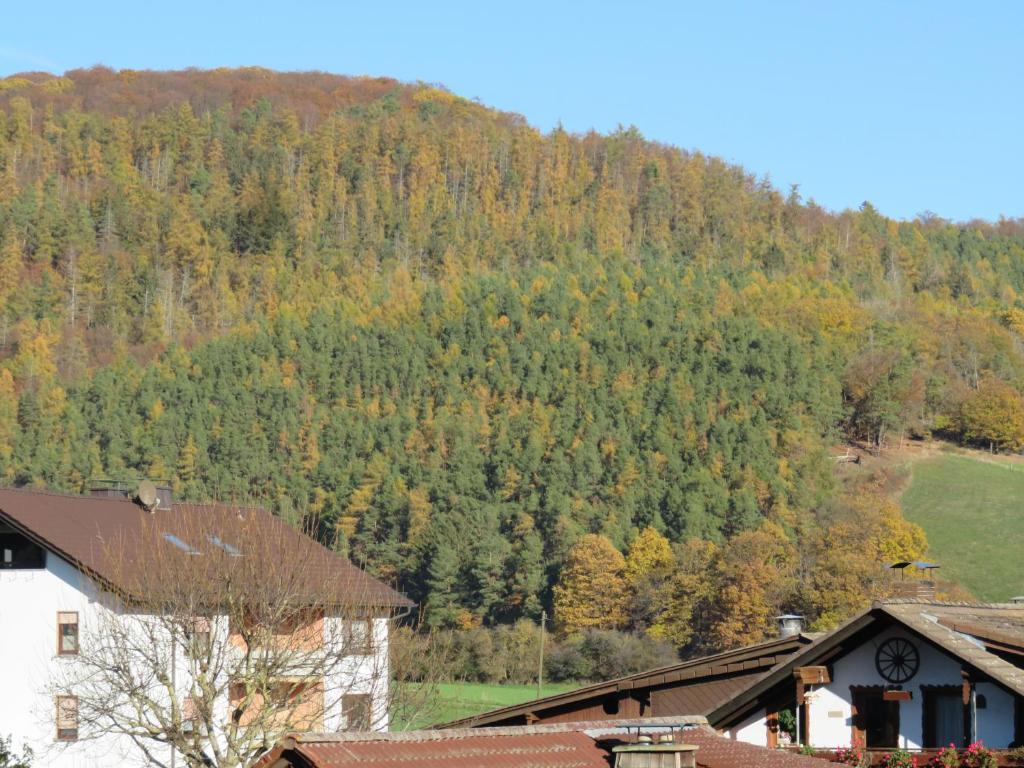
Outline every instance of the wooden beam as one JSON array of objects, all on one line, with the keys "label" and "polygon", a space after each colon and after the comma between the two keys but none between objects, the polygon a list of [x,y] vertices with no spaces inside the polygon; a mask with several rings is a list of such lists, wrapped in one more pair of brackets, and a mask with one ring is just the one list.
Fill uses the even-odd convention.
[{"label": "wooden beam", "polygon": [[826,684],[831,682],[831,678],[827,666],[805,666],[794,669],[793,675],[804,684]]},{"label": "wooden beam", "polygon": [[908,701],[912,700],[912,692],[908,690],[887,690],[883,692],[883,701]]}]

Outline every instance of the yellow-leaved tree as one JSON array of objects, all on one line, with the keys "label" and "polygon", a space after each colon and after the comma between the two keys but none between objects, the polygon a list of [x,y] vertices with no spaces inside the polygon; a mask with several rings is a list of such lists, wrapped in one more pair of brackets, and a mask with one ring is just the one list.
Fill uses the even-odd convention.
[{"label": "yellow-leaved tree", "polygon": [[878,481],[868,481],[859,486],[856,493],[850,494],[830,525],[818,531],[811,538],[805,565],[808,575],[804,589],[806,601],[815,607],[816,615],[811,618],[810,629],[829,629],[869,603],[871,599],[885,596],[891,586],[891,574],[886,567],[897,561],[915,561],[923,558],[927,550],[927,541],[923,528],[903,518],[899,505],[885,495]]},{"label": "yellow-leaved tree", "polygon": [[794,591],[798,558],[796,551],[783,529],[776,523],[766,520],[756,529],[742,532],[726,543],[719,551],[712,565],[719,591],[710,599],[709,624],[705,642],[717,649],[728,649],[762,641],[772,633],[772,616],[786,607],[782,604]]},{"label": "yellow-leaved tree", "polygon": [[554,616],[557,628],[564,634],[570,634],[587,628],[618,629],[627,623],[627,585],[624,575],[625,559],[608,538],[595,534],[584,535],[570,550],[558,583],[554,588]]},{"label": "yellow-leaved tree", "polygon": [[670,542],[654,528],[648,527],[641,531],[633,540],[625,560],[624,575],[629,596],[628,607],[631,628],[664,639],[663,632],[655,629],[666,607],[665,592],[674,570],[675,562]]},{"label": "yellow-leaved tree", "polygon": [[992,451],[1017,451],[1024,447],[1024,398],[1009,384],[994,378],[985,378],[979,384],[978,389],[969,394],[963,402],[960,411],[960,426],[965,441],[984,444]]}]

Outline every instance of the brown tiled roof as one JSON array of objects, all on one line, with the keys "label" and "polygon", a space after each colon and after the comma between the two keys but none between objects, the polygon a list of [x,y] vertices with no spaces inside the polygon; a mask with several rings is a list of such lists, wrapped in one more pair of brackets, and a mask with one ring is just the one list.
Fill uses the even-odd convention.
[{"label": "brown tiled roof", "polygon": [[[146,573],[146,552],[157,546],[175,547],[169,542],[152,540],[163,533],[176,534],[185,531],[221,532],[220,537],[243,554],[257,554],[272,541],[275,555],[298,565],[303,587],[311,597],[324,592],[327,584],[338,594],[348,595],[355,604],[384,607],[406,607],[412,605],[406,598],[265,510],[214,504],[173,504],[171,508],[149,512],[129,499],[72,495],[36,490],[0,488],[0,519],[109,587],[131,594],[130,584]],[[217,546],[209,541],[188,542],[200,552]]]},{"label": "brown tiled roof", "polygon": [[747,766],[761,768],[825,768],[836,763],[779,749],[768,749],[744,742],[731,740],[718,734],[715,730],[707,726],[685,730],[681,735],[681,741],[698,746],[696,756],[698,765],[707,768],[743,768]]},{"label": "brown tiled roof", "polygon": [[999,634],[1019,646],[1024,645],[1024,606],[1008,604],[947,604],[932,602],[887,601],[876,605],[884,612],[1019,695],[1024,696],[1024,671],[982,647],[965,635],[970,625],[978,625],[990,633],[997,626]]},{"label": "brown tiled roof", "polygon": [[[531,713],[536,714],[590,700],[599,701],[608,694],[624,690],[659,689],[662,709],[655,703],[653,715],[684,713],[704,715],[711,711],[811,642],[811,637],[798,635],[769,641],[709,656],[691,659],[672,665],[594,684],[551,696],[486,712],[439,726],[443,728],[497,724]],[[670,706],[672,711],[664,711],[664,706]]]},{"label": "brown tiled roof", "polygon": [[989,634],[999,631],[1001,645],[1024,647],[1024,606],[1016,604],[992,604],[925,600],[904,598],[879,601],[804,648],[735,697],[707,715],[717,725],[730,722],[774,686],[789,682],[795,667],[816,664],[821,657],[833,657],[837,647],[866,631],[873,631],[873,625],[895,621],[929,641],[972,668],[1020,696],[1024,696],[1024,671],[987,649],[985,637],[968,631],[971,624]]},{"label": "brown tiled roof", "polygon": [[255,768],[322,768],[358,765],[364,768],[401,768],[414,764],[431,764],[465,768],[610,768],[613,747],[635,741],[636,734],[647,729],[654,731],[675,727],[675,743],[695,745],[697,765],[703,768],[822,768],[830,763],[780,750],[771,750],[724,738],[706,725],[703,717],[673,717],[482,728],[380,733],[291,734],[257,762]]}]

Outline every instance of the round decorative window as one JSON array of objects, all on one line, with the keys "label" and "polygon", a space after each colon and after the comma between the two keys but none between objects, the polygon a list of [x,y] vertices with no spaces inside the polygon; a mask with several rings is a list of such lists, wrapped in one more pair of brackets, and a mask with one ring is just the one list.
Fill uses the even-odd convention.
[{"label": "round decorative window", "polygon": [[877,650],[875,656],[875,663],[876,669],[881,676],[890,683],[899,684],[909,680],[919,671],[920,661],[919,652],[913,644],[904,638],[891,638],[883,643]]}]

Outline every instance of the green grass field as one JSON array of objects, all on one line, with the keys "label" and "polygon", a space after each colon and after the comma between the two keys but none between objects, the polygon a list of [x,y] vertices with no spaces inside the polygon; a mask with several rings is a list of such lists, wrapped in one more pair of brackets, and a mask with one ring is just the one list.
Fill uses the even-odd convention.
[{"label": "green grass field", "polygon": [[[396,723],[396,728],[409,727],[425,727],[433,724],[446,722],[503,707],[525,702],[536,697],[537,690],[535,685],[509,685],[466,683],[443,683],[438,686],[436,702],[432,702],[410,724]],[[546,684],[543,689],[543,695],[547,696],[573,689],[578,686],[570,684]]]},{"label": "green grass field", "polygon": [[930,547],[930,558],[942,566],[941,575],[946,579],[959,582],[981,600],[1004,601],[1013,596],[1024,594],[1024,469],[1013,465],[992,463],[961,456],[945,455],[913,464],[911,483],[900,498],[905,516],[925,529]]}]

